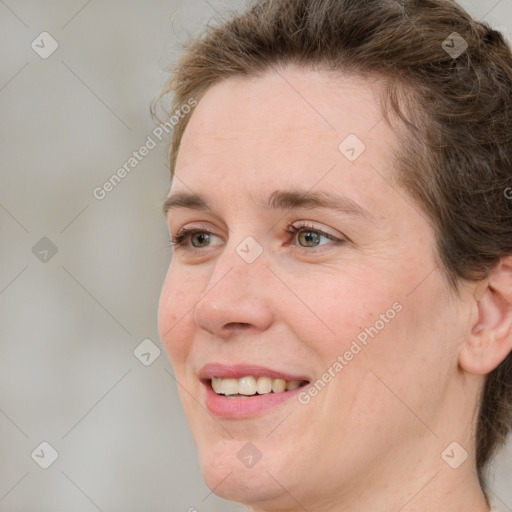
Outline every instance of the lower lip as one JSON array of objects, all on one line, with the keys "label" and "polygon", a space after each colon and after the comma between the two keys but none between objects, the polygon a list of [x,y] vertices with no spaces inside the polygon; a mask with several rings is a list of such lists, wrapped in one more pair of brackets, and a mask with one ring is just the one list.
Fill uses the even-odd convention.
[{"label": "lower lip", "polygon": [[252,417],[269,409],[277,406],[296,396],[304,387],[300,387],[293,390],[278,393],[271,393],[267,394],[250,396],[246,398],[233,397],[229,397],[215,393],[212,388],[210,382],[204,382],[206,393],[206,406],[209,412],[214,416],[226,419],[236,419]]}]

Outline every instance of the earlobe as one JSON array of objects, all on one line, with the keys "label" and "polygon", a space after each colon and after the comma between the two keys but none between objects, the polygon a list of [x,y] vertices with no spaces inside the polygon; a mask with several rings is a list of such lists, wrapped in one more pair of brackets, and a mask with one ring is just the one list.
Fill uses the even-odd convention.
[{"label": "earlobe", "polygon": [[512,255],[501,260],[491,271],[487,279],[478,284],[474,293],[475,307],[477,311],[476,317],[459,354],[459,363],[462,369],[470,373],[484,375],[489,373],[497,367],[509,354],[512,350]]}]

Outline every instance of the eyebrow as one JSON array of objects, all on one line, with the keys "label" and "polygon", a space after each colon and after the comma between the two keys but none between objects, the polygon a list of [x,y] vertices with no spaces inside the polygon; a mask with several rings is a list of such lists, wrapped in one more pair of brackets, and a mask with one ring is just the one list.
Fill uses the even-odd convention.
[{"label": "eyebrow", "polygon": [[[323,208],[335,210],[339,212],[364,218],[368,220],[373,219],[369,211],[351,199],[345,196],[341,196],[325,191],[291,190],[276,190],[269,195],[268,198],[259,204],[265,209],[272,209],[276,210],[281,209],[293,210],[298,209]],[[163,207],[163,213],[167,215],[168,211],[179,209],[208,210],[213,211],[205,197],[201,194],[183,191],[174,193],[165,200]]]}]

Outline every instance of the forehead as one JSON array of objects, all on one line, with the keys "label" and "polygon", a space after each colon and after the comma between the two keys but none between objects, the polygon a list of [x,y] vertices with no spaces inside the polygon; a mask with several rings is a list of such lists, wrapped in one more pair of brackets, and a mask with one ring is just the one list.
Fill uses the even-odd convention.
[{"label": "forehead", "polygon": [[[283,136],[292,135],[301,130],[311,136],[320,136],[358,132],[362,134],[371,130],[382,117],[378,101],[382,86],[381,82],[354,75],[333,76],[321,71],[314,71],[290,66],[278,71],[268,71],[257,77],[238,77],[230,78],[214,85],[206,92],[191,116],[186,132],[193,130],[196,136],[213,136],[212,141],[230,136],[261,135],[270,130],[280,130]],[[184,135],[183,144],[188,138]]]},{"label": "forehead", "polygon": [[[340,185],[340,180],[347,186],[359,186],[375,178],[375,170],[386,174],[389,157],[397,142],[395,135],[383,118],[379,101],[382,84],[359,76],[330,76],[325,72],[288,67],[277,71],[269,71],[258,77],[230,78],[211,87],[205,94],[193,112],[183,136],[176,164],[176,174],[190,177],[195,183],[214,184],[219,187],[225,182],[249,185],[260,188],[266,180],[280,181],[294,179],[300,180],[303,186],[312,186],[321,179],[326,186]],[[349,158],[351,146],[360,154],[355,161]],[[181,183],[175,182],[172,189],[182,189]],[[335,166],[336,173],[328,172]]]}]

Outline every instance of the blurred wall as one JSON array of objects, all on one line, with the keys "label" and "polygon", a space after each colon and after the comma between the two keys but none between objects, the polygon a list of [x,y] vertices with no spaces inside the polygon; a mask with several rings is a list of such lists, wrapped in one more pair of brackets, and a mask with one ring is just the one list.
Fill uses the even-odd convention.
[{"label": "blurred wall", "polygon": [[[179,45],[189,33],[195,33],[218,11],[237,6],[243,1],[186,0],[0,0],[0,141],[0,512],[85,511],[171,511],[228,512],[246,509],[213,496],[202,481],[195,448],[180,405],[170,363],[159,340],[156,321],[158,298],[170,257],[166,227],[160,208],[169,186],[166,145],[162,143],[151,149],[112,190],[102,186],[145,143],[155,127],[148,113],[149,102],[157,93],[167,75],[160,70],[179,54]],[[512,35],[512,0],[462,1],[470,12]],[[493,489],[503,506],[512,512],[512,445],[496,461]]]}]

